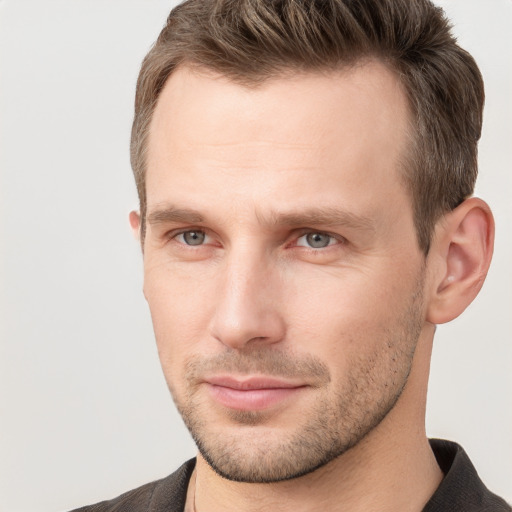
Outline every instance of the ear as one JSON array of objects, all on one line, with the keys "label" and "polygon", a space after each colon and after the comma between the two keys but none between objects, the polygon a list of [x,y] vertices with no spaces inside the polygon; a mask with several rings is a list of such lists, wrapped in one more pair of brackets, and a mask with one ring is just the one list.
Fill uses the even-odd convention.
[{"label": "ear", "polygon": [[460,315],[473,300],[480,290],[487,274],[492,256],[494,240],[494,221],[490,208],[483,200],[473,197],[465,201],[438,222],[429,258],[432,269],[433,280],[427,314],[427,321],[436,324],[441,324],[452,320]]},{"label": "ear", "polygon": [[140,228],[141,224],[140,217],[140,213],[137,211],[131,211],[129,215],[129,220],[133,235],[136,240],[140,241]]}]

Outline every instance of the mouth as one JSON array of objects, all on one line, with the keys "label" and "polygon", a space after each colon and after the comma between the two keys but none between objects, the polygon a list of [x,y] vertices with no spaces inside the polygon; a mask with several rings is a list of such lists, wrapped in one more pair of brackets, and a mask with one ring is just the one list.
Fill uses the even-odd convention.
[{"label": "mouth", "polygon": [[215,376],[204,379],[204,383],[207,387],[210,395],[217,403],[225,407],[242,411],[257,411],[275,407],[295,397],[308,386],[302,383],[271,377],[259,376],[243,377],[221,376]]}]

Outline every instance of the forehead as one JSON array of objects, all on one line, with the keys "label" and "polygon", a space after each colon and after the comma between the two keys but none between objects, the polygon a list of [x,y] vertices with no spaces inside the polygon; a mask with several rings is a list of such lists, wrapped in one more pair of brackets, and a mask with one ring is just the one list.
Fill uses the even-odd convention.
[{"label": "forehead", "polygon": [[383,63],[372,61],[341,70],[323,73],[303,73],[270,79],[256,87],[244,87],[222,76],[183,67],[171,75],[160,96],[150,127],[146,180],[148,205],[175,201],[176,190],[197,190],[192,200],[202,205],[207,199],[203,189],[211,190],[229,188],[241,196],[253,197],[262,211],[270,199],[278,199],[283,204],[322,197],[337,202],[340,192],[347,201],[356,194],[368,202],[374,199],[376,187],[381,187],[383,194],[401,185],[399,166],[408,144],[409,116],[406,95],[396,76]]},{"label": "forehead", "polygon": [[[228,138],[238,140],[240,135],[255,136],[268,134],[269,127],[274,132],[279,124],[283,127],[283,138],[290,134],[298,143],[302,140],[311,141],[330,132],[333,122],[340,128],[347,124],[350,114],[355,114],[362,124],[372,117],[376,130],[390,124],[396,124],[396,120],[408,110],[404,89],[394,72],[378,60],[366,60],[341,69],[322,72],[307,72],[287,73],[280,77],[272,78],[253,86],[243,86],[224,76],[202,69],[180,66],[168,79],[160,95],[150,128],[151,138],[154,142],[162,132],[179,133],[184,143],[191,134],[193,143],[198,138],[226,143]],[[307,133],[290,132],[289,127],[299,121],[306,123],[313,130]],[[241,134],[238,129],[244,121],[251,123],[253,131]],[[200,125],[190,126],[192,121],[199,121]],[[218,130],[220,124],[223,130]]]}]

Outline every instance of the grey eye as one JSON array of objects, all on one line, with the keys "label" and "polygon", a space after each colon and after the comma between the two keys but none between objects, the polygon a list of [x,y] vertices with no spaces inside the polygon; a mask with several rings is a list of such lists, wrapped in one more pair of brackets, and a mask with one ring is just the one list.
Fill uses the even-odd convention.
[{"label": "grey eye", "polygon": [[191,246],[195,246],[203,244],[206,236],[203,231],[188,231],[179,235],[182,239],[184,243]]},{"label": "grey eye", "polygon": [[306,244],[313,248],[323,248],[329,246],[332,242],[332,238],[330,235],[323,233],[310,233],[305,236]]}]

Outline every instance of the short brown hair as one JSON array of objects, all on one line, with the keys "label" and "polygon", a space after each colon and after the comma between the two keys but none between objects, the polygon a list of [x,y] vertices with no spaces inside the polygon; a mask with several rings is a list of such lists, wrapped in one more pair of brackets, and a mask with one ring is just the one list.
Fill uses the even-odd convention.
[{"label": "short brown hair", "polygon": [[198,66],[224,75],[245,86],[255,86],[269,78],[295,71],[316,71],[339,68],[365,58],[376,58],[386,63],[396,74],[407,92],[414,128],[410,150],[402,165],[406,184],[411,194],[419,246],[427,255],[435,223],[442,214],[453,209],[472,194],[477,174],[477,144],[481,131],[484,92],[482,77],[473,58],[458,46],[450,31],[451,27],[441,8],[435,6],[428,0],[187,0],[172,10],[156,42],[145,58],[138,78],[131,143],[131,159],[140,201],[142,239],[145,231],[146,199],[145,181],[147,145],[151,119],[160,94],[169,76],[180,65]]}]

